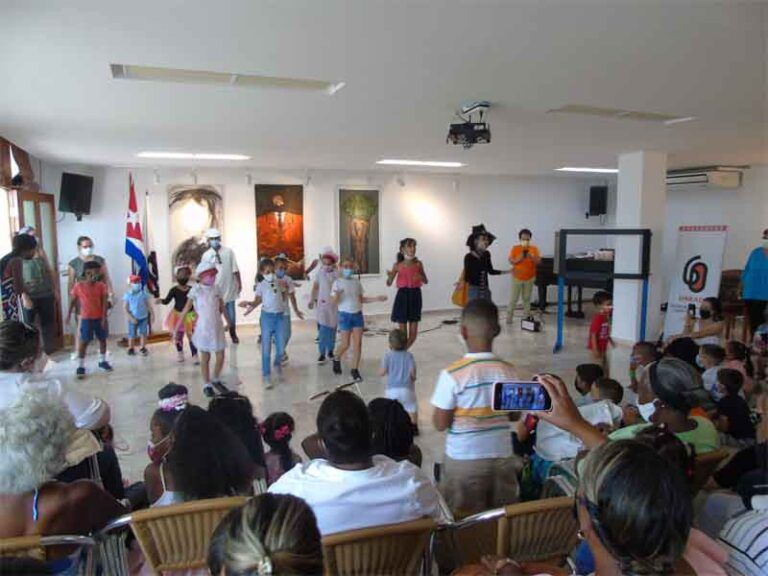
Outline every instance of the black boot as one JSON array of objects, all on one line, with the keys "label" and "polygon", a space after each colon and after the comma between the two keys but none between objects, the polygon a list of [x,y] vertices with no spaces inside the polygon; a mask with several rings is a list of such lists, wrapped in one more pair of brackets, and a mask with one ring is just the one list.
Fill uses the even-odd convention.
[{"label": "black boot", "polygon": [[239,338],[237,337],[236,330],[235,326],[230,326],[229,329],[229,333],[233,344],[239,344]]}]

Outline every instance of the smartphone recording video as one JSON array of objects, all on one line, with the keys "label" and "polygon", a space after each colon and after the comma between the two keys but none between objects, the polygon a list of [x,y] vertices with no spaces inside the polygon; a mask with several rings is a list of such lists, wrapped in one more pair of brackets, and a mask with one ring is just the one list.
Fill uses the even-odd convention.
[{"label": "smartphone recording video", "polygon": [[550,411],[552,407],[551,399],[545,388],[539,383],[535,381],[510,381],[508,382],[496,382],[494,386],[493,403],[492,407],[494,411],[503,411],[507,412],[520,411]]}]

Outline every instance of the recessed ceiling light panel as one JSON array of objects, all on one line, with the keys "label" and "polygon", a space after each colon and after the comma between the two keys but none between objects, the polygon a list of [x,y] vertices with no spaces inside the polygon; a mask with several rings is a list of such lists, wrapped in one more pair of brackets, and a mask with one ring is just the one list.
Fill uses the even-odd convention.
[{"label": "recessed ceiling light panel", "polygon": [[465,163],[450,161],[425,161],[415,160],[393,159],[384,159],[376,162],[377,164],[382,165],[408,166],[419,167],[429,167],[452,168],[456,168],[465,166]]},{"label": "recessed ceiling light panel", "polygon": [[619,170],[614,168],[583,167],[562,167],[555,170],[557,171],[566,172],[589,173],[614,174],[619,172]]},{"label": "recessed ceiling light panel", "polygon": [[313,92],[317,92],[333,95],[345,86],[345,82],[334,82],[322,80],[268,76],[212,71],[120,64],[110,64],[111,74],[114,79],[159,82],[167,82],[193,84],[222,85],[245,88],[268,89]]},{"label": "recessed ceiling light panel", "polygon": [[137,154],[138,158],[157,159],[194,160],[212,160],[239,161],[248,160],[252,157],[246,155],[238,154],[201,153],[168,152],[160,151],[144,151]]}]

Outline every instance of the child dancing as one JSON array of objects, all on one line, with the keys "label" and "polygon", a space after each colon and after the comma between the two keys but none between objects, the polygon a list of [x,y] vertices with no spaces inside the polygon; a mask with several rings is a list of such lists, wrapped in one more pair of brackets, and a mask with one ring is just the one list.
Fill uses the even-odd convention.
[{"label": "child dancing", "polygon": [[318,345],[319,351],[318,364],[324,364],[327,358],[333,359],[336,336],[336,331],[338,316],[338,309],[331,297],[332,288],[334,283],[339,277],[337,269],[338,257],[331,247],[325,247],[320,255],[322,264],[315,277],[312,288],[309,305],[310,310],[314,308],[319,331]]},{"label": "child dancing", "polygon": [[392,310],[391,319],[407,336],[406,349],[410,348],[414,343],[418,335],[418,327],[421,319],[422,305],[422,299],[421,286],[428,283],[423,264],[416,256],[417,241],[411,237],[401,240],[395,263],[392,269],[387,272],[387,286],[391,286],[396,277],[397,293]]},{"label": "child dancing", "polygon": [[164,328],[169,331],[178,354],[178,362],[184,362],[185,358],[183,350],[183,345],[185,333],[188,340],[192,358],[197,364],[198,352],[192,340],[197,315],[192,307],[183,317],[182,312],[187,304],[191,288],[189,282],[191,275],[191,269],[186,266],[181,266],[176,271],[176,283],[168,292],[164,299],[157,298],[155,303],[166,305],[173,301],[173,307],[166,316],[164,323]]},{"label": "child dancing", "polygon": [[275,275],[278,280],[283,283],[287,300],[283,320],[283,354],[280,358],[282,364],[286,364],[288,360],[287,347],[292,335],[291,319],[291,307],[300,320],[304,319],[303,313],[299,310],[295,294],[295,290],[298,285],[287,273],[289,261],[285,254],[280,254],[274,259],[275,269]]}]

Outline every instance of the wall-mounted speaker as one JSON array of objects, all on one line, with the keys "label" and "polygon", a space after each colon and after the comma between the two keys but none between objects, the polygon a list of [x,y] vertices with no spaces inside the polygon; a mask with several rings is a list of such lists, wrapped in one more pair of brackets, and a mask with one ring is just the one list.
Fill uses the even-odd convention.
[{"label": "wall-mounted speaker", "polygon": [[601,216],[607,214],[607,206],[608,186],[591,186],[589,190],[589,216]]}]

